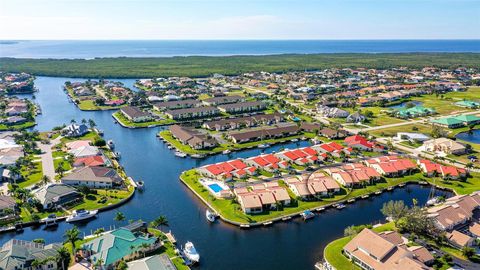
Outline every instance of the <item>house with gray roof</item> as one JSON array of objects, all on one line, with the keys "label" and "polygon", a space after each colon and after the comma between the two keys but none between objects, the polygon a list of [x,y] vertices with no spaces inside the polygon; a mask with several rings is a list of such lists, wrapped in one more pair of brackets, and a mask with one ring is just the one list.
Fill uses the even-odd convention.
[{"label": "house with gray roof", "polygon": [[84,124],[80,124],[80,125],[73,123],[62,129],[63,136],[64,135],[68,137],[79,137],[84,135],[89,132],[89,128]]},{"label": "house with gray roof", "polygon": [[[56,243],[47,245],[33,242],[13,239],[3,245],[0,251],[0,269],[8,270],[33,269],[44,269],[53,270],[60,269],[55,260],[46,260],[49,258],[55,258],[58,254],[57,250],[62,247],[62,244]],[[35,267],[32,265],[34,261],[43,261],[43,265]]]},{"label": "house with gray roof", "polygon": [[71,173],[63,177],[60,181],[64,184],[74,186],[79,186],[83,185],[87,186],[91,188],[112,188],[121,185],[123,180],[118,174],[115,169],[104,167],[93,166],[95,167],[84,167],[76,169]]},{"label": "house with gray roof", "polygon": [[175,270],[177,269],[173,263],[170,259],[167,254],[160,254],[133,261],[127,263],[128,267],[128,269],[133,270]]},{"label": "house with gray roof", "polygon": [[82,195],[74,188],[64,184],[50,184],[37,189],[32,192],[33,196],[41,203],[44,209],[53,209],[63,205],[69,204],[82,199]]}]

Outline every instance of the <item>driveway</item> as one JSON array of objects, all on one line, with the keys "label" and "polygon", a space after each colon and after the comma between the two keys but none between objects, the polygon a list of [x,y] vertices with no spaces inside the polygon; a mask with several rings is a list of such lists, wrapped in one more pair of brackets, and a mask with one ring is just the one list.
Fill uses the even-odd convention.
[{"label": "driveway", "polygon": [[47,144],[39,143],[38,146],[42,153],[42,154],[38,156],[41,158],[42,163],[43,175],[45,175],[49,177],[50,181],[54,181],[55,177],[55,171],[54,162],[52,154],[52,147],[53,147],[60,143],[61,137],[62,136],[60,136],[55,139],[51,140],[49,144]]}]

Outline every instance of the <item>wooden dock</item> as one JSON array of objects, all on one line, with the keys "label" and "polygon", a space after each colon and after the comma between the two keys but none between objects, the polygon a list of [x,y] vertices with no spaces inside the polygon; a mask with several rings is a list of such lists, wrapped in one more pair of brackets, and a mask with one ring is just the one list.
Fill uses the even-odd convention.
[{"label": "wooden dock", "polygon": [[176,240],[174,236],[171,232],[170,230],[167,234],[166,232],[165,234],[167,238],[172,244],[176,244],[177,241]]}]

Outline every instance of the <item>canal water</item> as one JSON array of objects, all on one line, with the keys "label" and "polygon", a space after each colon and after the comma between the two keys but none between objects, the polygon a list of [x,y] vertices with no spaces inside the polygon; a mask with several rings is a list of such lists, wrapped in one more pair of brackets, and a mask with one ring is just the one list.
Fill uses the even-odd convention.
[{"label": "canal water", "polygon": [[480,144],[480,129],[475,129],[470,132],[466,131],[467,132],[462,132],[456,135],[455,137],[464,141],[471,143]]},{"label": "canal water", "polygon": [[[218,155],[201,160],[177,158],[155,135],[162,128],[140,129],[127,129],[115,124],[110,112],[82,112],[69,102],[61,87],[67,79],[75,82],[75,79],[42,77],[38,77],[35,82],[40,91],[35,94],[37,103],[41,105],[43,114],[37,117],[37,130],[47,131],[72,119],[79,120],[92,118],[105,133],[105,138],[115,140],[116,150],[121,152],[122,156],[121,162],[127,173],[136,180],[144,180],[146,187],[145,193],[137,193],[131,201],[117,209],[101,213],[98,218],[78,227],[87,235],[97,228],[123,225],[128,222],[117,223],[113,219],[117,210],[123,212],[129,220],[141,219],[148,222],[160,215],[166,215],[172,230],[180,243],[184,243],[188,240],[193,242],[201,255],[202,261],[198,268],[215,270],[222,269],[312,269],[315,262],[321,259],[323,250],[326,244],[334,239],[342,236],[346,226],[384,221],[380,210],[382,204],[390,200],[404,200],[410,205],[414,197],[424,205],[431,188],[412,185],[365,200],[359,201],[342,210],[330,209],[306,223],[298,219],[283,223],[277,223],[272,226],[246,230],[219,222],[211,224],[206,221],[204,216],[205,206],[177,179],[182,171],[206,164],[222,161],[236,157],[247,157],[259,154],[261,150],[255,149],[235,153],[230,156]],[[26,228],[23,233],[8,233],[0,235],[0,244],[14,238],[29,240],[43,237],[47,243],[63,240],[64,231],[73,226],[62,222],[54,231],[47,231],[42,228]],[[290,148],[307,145],[308,141],[281,145],[276,145],[265,151],[278,151],[282,146]],[[441,191],[437,191],[438,195],[451,195]]]}]

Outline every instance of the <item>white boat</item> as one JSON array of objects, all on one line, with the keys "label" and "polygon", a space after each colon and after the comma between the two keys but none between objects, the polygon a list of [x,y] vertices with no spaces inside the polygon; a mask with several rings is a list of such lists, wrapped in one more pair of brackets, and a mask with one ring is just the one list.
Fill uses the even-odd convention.
[{"label": "white boat", "polygon": [[186,258],[192,262],[194,265],[194,263],[198,263],[200,259],[200,255],[199,254],[196,250],[192,242],[188,241],[183,249],[183,252]]},{"label": "white boat", "polygon": [[209,222],[213,222],[215,221],[217,216],[216,213],[213,212],[208,209],[206,209],[206,218]]},{"label": "white boat", "polygon": [[224,154],[230,154],[231,152],[231,151],[227,149],[228,150],[225,150],[221,153]]},{"label": "white boat", "polygon": [[314,213],[308,210],[305,210],[304,212],[300,214],[303,218],[305,220],[313,218],[315,215]]},{"label": "white boat", "polygon": [[145,185],[143,181],[138,181],[137,183],[136,181],[137,188],[138,190],[143,191],[145,186]]},{"label": "white boat", "polygon": [[261,149],[270,147],[270,145],[268,144],[261,144],[256,147],[260,148],[261,148]]},{"label": "white boat", "polygon": [[175,154],[175,156],[179,157],[184,158],[188,155],[182,152],[176,151]]},{"label": "white boat", "polygon": [[107,143],[108,146],[112,149],[116,148],[115,147],[113,140],[108,140]]},{"label": "white boat", "polygon": [[121,153],[120,152],[116,152],[114,153],[115,157],[115,158],[120,159],[121,157]]},{"label": "white boat", "polygon": [[298,139],[292,139],[291,142],[298,142]]},{"label": "white boat", "polygon": [[344,204],[338,204],[338,206],[336,208],[340,210],[346,207],[345,206]]},{"label": "white boat", "polygon": [[80,210],[74,210],[72,214],[66,218],[66,222],[74,222],[83,220],[91,218],[95,216],[98,212],[98,210],[94,210],[90,211],[82,209],[78,209]]}]

